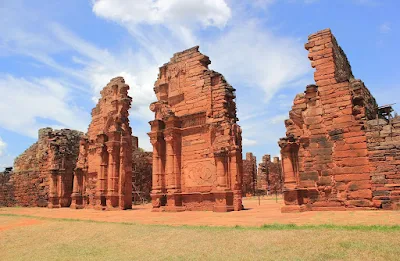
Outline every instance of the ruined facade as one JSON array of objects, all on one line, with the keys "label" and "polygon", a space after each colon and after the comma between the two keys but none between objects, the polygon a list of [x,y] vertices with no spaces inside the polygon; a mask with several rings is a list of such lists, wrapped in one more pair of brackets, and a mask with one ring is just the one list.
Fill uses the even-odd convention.
[{"label": "ruined facade", "polygon": [[246,153],[246,159],[243,160],[243,174],[242,191],[242,195],[245,196],[250,196],[255,195],[256,190],[257,186],[257,168],[256,157],[250,152],[251,153]]},{"label": "ruined facade", "polygon": [[221,74],[208,69],[210,62],[209,58],[198,51],[198,46],[173,55],[170,62],[161,67],[154,89],[158,100],[151,104],[150,108],[155,114],[155,119],[150,122],[151,130],[149,134],[153,149],[153,167],[152,202],[154,211],[210,210],[221,211],[242,210],[241,198],[242,182],[242,161],[241,130],[237,123],[235,97],[235,89],[230,86]]},{"label": "ruined facade", "polygon": [[400,144],[397,137],[398,124],[396,120],[390,122],[380,114],[375,100],[361,80],[354,79],[351,68],[346,56],[329,29],[315,33],[309,36],[309,40],[305,47],[309,52],[312,67],[316,69],[314,74],[315,84],[307,86],[306,91],[296,96],[293,107],[289,114],[289,119],[285,121],[287,131],[286,137],[280,140],[285,186],[284,198],[286,206],[281,211],[324,210],[334,210],[350,208],[378,208],[393,209],[398,208],[399,196],[399,154]]},{"label": "ruined facade", "polygon": [[66,129],[58,130],[54,130],[50,128],[44,128],[39,130],[39,140],[17,158],[14,163],[14,171],[3,174],[0,184],[0,205],[7,206],[35,206],[55,208],[60,207],[69,207],[71,203],[71,197],[73,181],[73,173],[75,168],[78,155],[79,145],[79,141],[83,134],[82,132]]},{"label": "ruined facade", "polygon": [[87,136],[81,139],[79,149],[79,155],[74,177],[72,200],[71,208],[117,209],[115,208],[128,209],[132,207],[132,131],[129,125],[128,112],[132,99],[128,95],[129,86],[127,85],[122,77],[116,77],[111,80],[101,92],[101,97],[96,106],[92,111],[92,119],[88,131]]},{"label": "ruined facade", "polygon": [[258,190],[259,190],[266,194],[275,193],[281,193],[283,188],[283,177],[281,167],[281,163],[278,157],[274,157],[272,162],[271,160],[271,156],[267,154],[263,156],[262,161],[258,167],[257,186]]}]

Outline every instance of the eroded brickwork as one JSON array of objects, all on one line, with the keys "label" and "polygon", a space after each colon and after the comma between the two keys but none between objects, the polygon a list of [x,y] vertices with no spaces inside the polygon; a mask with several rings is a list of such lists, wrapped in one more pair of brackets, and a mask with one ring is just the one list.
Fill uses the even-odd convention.
[{"label": "eroded brickwork", "polygon": [[79,141],[83,133],[69,129],[55,130],[49,128],[39,129],[39,140],[29,148],[14,161],[14,171],[3,176],[3,180],[0,184],[0,201],[2,205],[11,206],[29,206],[68,207],[71,203],[73,172],[75,168],[78,154]]},{"label": "eroded brickwork", "polygon": [[12,206],[15,204],[14,197],[14,190],[11,182],[10,181],[11,176],[13,173],[10,169],[10,171],[5,170],[4,172],[0,172],[0,207],[7,206]]},{"label": "eroded brickwork", "polygon": [[258,170],[257,182],[257,186],[258,190],[262,191],[267,194],[272,193],[281,193],[283,188],[283,177],[281,169],[281,163],[278,157],[274,157],[272,162],[271,160],[271,156],[267,154],[263,156],[262,161],[259,165]]},{"label": "eroded brickwork", "polygon": [[[369,155],[369,159],[371,166],[371,182],[360,182],[349,189],[364,189],[360,191],[370,198],[372,197],[372,203],[374,207],[386,209],[400,210],[400,117],[395,117],[394,119],[388,120],[382,118],[368,121],[366,125],[367,139],[367,143]],[[365,190],[371,188],[372,192]]]},{"label": "eroded brickwork", "polygon": [[314,74],[315,84],[307,86],[306,91],[296,96],[289,118],[285,123],[287,130],[286,137],[280,140],[285,184],[285,207],[281,210],[285,211],[310,209],[315,210],[353,208],[372,208],[371,173],[372,167],[370,163],[365,127],[366,121],[373,119],[377,114],[377,105],[374,99],[362,81],[354,79],[351,69],[346,56],[329,29],[315,33],[309,36],[309,41],[305,46],[308,51],[312,67],[316,69]]},{"label": "eroded brickwork", "polygon": [[74,178],[74,187],[72,197],[72,208],[117,209],[115,208],[126,209],[132,208],[132,131],[129,125],[129,110],[132,98],[127,95],[129,87],[122,77],[116,77],[111,80],[101,92],[101,97],[96,106],[92,111],[92,119],[86,137],[82,138],[80,142],[79,155]]},{"label": "eroded brickwork", "polygon": [[256,157],[251,153],[246,153],[246,159],[243,160],[243,174],[242,195],[245,196],[251,196],[255,195],[256,190],[257,186],[257,168]]},{"label": "eroded brickwork", "polygon": [[196,210],[228,211],[242,209],[241,195],[242,191],[242,162],[241,129],[237,123],[235,97],[235,89],[229,85],[221,74],[208,69],[210,62],[209,58],[198,51],[198,46],[173,55],[170,62],[160,68],[159,75],[154,88],[158,100],[149,106],[155,114],[155,120],[150,122],[151,130],[149,134],[153,148],[153,175],[152,202],[154,211],[164,210],[169,211]]}]

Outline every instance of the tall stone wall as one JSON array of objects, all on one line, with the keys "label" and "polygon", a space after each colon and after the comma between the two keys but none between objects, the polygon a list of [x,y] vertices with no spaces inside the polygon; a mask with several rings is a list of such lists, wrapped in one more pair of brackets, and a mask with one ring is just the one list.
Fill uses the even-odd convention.
[{"label": "tall stone wall", "polygon": [[126,209],[132,208],[132,131],[129,125],[129,110],[132,98],[128,96],[128,91],[129,87],[122,77],[115,77],[101,90],[101,97],[96,106],[92,111],[92,119],[86,137],[82,138],[80,142],[79,155],[74,177],[74,187],[72,197],[72,208],[117,209],[115,208]]},{"label": "tall stone wall", "polygon": [[246,153],[246,159],[243,160],[243,174],[242,195],[244,196],[250,196],[255,195],[256,190],[257,186],[257,167],[256,158],[251,152],[247,152],[249,153]]},{"label": "tall stone wall", "polygon": [[354,79],[351,68],[346,56],[329,29],[315,33],[309,36],[309,41],[305,46],[308,51],[312,67],[316,69],[314,75],[315,83],[306,87],[306,91],[296,96],[293,107],[289,114],[289,119],[285,121],[287,131],[286,137],[280,140],[285,186],[285,207],[281,210],[286,211],[311,209],[315,210],[353,208],[373,208],[371,188],[371,168],[365,128],[366,121],[373,119],[377,114],[378,107],[374,99],[362,81]]},{"label": "tall stone wall", "polygon": [[49,128],[39,129],[39,140],[17,158],[14,163],[14,171],[3,176],[0,185],[0,205],[13,206],[29,206],[68,207],[71,203],[73,172],[75,168],[78,154],[79,141],[83,133],[69,129],[55,130]]},{"label": "tall stone wall", "polygon": [[282,193],[283,185],[283,177],[281,167],[281,163],[278,157],[274,157],[272,162],[271,160],[271,156],[267,154],[263,156],[262,161],[259,165],[258,169],[257,184],[257,189],[267,194],[272,193]]},{"label": "tall stone wall", "polygon": [[243,207],[241,202],[242,182],[242,161],[241,130],[237,122],[236,114],[235,89],[230,86],[222,75],[207,68],[210,63],[209,58],[198,51],[199,47],[195,47],[173,55],[169,62],[161,67],[154,89],[158,100],[149,106],[155,114],[155,120],[151,121],[151,130],[149,134],[153,147],[153,178],[152,199],[154,211],[208,210],[221,211],[239,210]]}]

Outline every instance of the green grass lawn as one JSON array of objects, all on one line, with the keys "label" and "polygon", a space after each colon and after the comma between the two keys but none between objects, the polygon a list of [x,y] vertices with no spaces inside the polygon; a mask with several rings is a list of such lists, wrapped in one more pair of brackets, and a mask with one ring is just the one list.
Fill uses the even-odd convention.
[{"label": "green grass lawn", "polygon": [[178,227],[153,225],[142,225],[126,223],[113,223],[27,217],[28,216],[0,215],[0,227],[10,224],[14,224],[29,219],[38,219],[40,223],[28,226],[17,226],[0,231],[0,260],[364,260],[400,260],[400,227],[368,226],[357,226],[351,227],[328,225],[315,226],[271,225],[255,228],[198,227],[182,226]]}]

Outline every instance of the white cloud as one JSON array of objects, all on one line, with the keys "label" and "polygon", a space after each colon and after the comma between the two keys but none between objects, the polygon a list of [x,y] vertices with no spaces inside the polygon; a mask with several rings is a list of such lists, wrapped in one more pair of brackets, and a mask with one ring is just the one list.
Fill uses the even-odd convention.
[{"label": "white cloud", "polygon": [[388,33],[392,30],[391,25],[390,23],[386,22],[382,24],[379,27],[379,31],[384,34]]},{"label": "white cloud", "polygon": [[0,114],[0,126],[6,129],[31,137],[37,137],[37,132],[39,128],[49,126],[55,128],[71,128],[85,131],[88,123],[89,113],[82,110],[73,103],[69,98],[69,88],[58,79],[46,78],[37,78],[29,79],[19,78],[9,75],[0,74],[0,92],[2,95],[2,101],[0,104],[0,109],[3,113]]},{"label": "white cloud", "polygon": [[[254,119],[272,119],[275,113],[264,108],[279,91],[299,82],[310,69],[303,43],[293,37],[281,36],[267,26],[245,16],[251,12],[240,7],[248,4],[237,0],[143,0],[139,1],[109,0],[93,0],[93,12],[99,17],[118,23],[126,28],[135,43],[134,49],[122,47],[116,51],[99,47],[94,43],[87,41],[65,27],[39,17],[29,20],[29,16],[36,12],[13,13],[8,10],[0,13],[0,21],[13,21],[13,29],[0,28],[0,56],[2,47],[6,46],[7,55],[17,54],[31,57],[36,61],[62,74],[68,81],[62,81],[58,78],[21,78],[9,75],[0,75],[0,88],[7,86],[16,86],[16,91],[22,93],[15,110],[8,102],[0,105],[13,110],[18,116],[16,121],[9,112],[8,116],[0,115],[0,123],[12,130],[31,136],[36,136],[37,130],[41,125],[40,119],[50,120],[54,125],[80,129],[86,128],[91,118],[70,100],[64,101],[65,97],[81,92],[97,101],[101,89],[115,76],[123,76],[131,88],[130,93],[133,99],[130,119],[134,134],[139,136],[141,147],[152,149],[145,133],[149,130],[148,122],[153,116],[148,107],[155,98],[153,88],[158,72],[158,67],[169,60],[173,53],[200,44],[202,52],[211,57],[213,68],[225,75],[227,79],[238,91],[238,97],[243,100],[248,99],[245,88],[256,90],[256,99],[249,101],[248,108],[239,99],[238,104],[241,120],[247,121],[244,126],[255,126],[245,132],[243,142],[247,147],[267,143],[283,132],[281,124],[277,124],[276,130],[265,130],[265,126],[275,125],[264,121],[259,125]],[[277,1],[271,0],[258,0],[251,3],[249,8],[265,8]],[[208,27],[214,27],[212,38],[203,32]],[[67,63],[62,62],[56,54],[66,54]],[[31,26],[39,22],[47,26],[39,27]],[[4,94],[11,95],[11,90],[6,90]],[[48,104],[46,112],[42,104]],[[81,119],[82,112],[86,119]],[[27,107],[32,108],[26,113]]]},{"label": "white cloud", "polygon": [[4,155],[7,145],[2,139],[0,136],[0,157],[2,157]]},{"label": "white cloud", "polygon": [[159,0],[133,0],[129,1],[121,0],[99,0],[94,2],[93,9],[94,13],[104,18],[123,23],[142,24],[162,24],[166,26],[177,26],[180,24],[192,25],[198,23],[204,26],[211,26],[224,27],[231,16],[231,11],[224,0],[171,0],[167,1]]},{"label": "white cloud", "polygon": [[283,88],[287,87],[301,79],[310,69],[306,53],[303,49],[303,44],[294,38],[279,36],[267,29],[262,27],[254,20],[235,25],[226,33],[214,42],[207,45],[207,54],[211,57],[213,62],[212,66],[225,75],[229,82],[240,82],[263,91],[265,103],[269,102],[276,93]]},{"label": "white cloud", "polygon": [[257,141],[245,138],[243,138],[242,141],[243,145],[246,146],[253,146],[257,144]]}]

